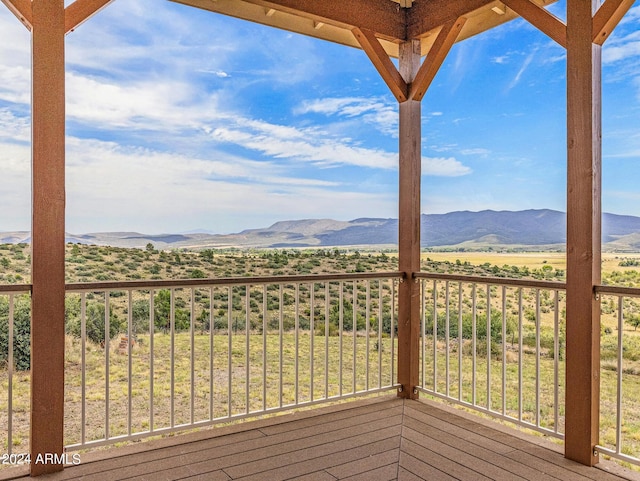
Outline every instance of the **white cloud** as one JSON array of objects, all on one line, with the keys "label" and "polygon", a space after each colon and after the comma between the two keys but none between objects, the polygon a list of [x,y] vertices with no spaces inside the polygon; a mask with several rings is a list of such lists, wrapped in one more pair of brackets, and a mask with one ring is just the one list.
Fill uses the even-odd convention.
[{"label": "white cloud", "polygon": [[8,140],[12,143],[21,142],[29,142],[31,138],[30,118],[18,116],[14,112],[7,108],[0,108],[0,139],[4,138]]},{"label": "white cloud", "polygon": [[298,128],[241,118],[237,118],[233,124],[215,129],[211,134],[213,139],[223,143],[232,143],[247,149],[256,151],[276,159],[287,159],[294,161],[306,162],[319,166],[353,165],[363,167],[387,169],[393,169],[397,164],[397,155],[377,149],[364,148],[347,139],[337,138],[317,128]]},{"label": "white cloud", "polygon": [[536,49],[534,49],[525,59],[522,65],[516,75],[510,83],[507,88],[509,90],[515,87],[519,82],[522,76],[527,69],[531,63],[536,53]]},{"label": "white cloud", "polygon": [[640,32],[636,31],[622,37],[612,37],[609,42],[603,50],[602,60],[604,64],[613,63],[622,60],[627,60],[635,57],[640,56]]},{"label": "white cloud", "polygon": [[182,130],[186,128],[200,128],[203,124],[218,117],[215,95],[207,95],[188,84],[170,79],[159,81],[148,79],[127,83],[93,78],[67,73],[67,117],[95,128],[124,128],[140,130],[157,130],[172,131],[177,129]]},{"label": "white cloud", "polygon": [[491,152],[490,150],[483,148],[471,148],[467,149],[463,149],[459,152],[463,155],[469,155],[486,156],[490,154]]},{"label": "white cloud", "polygon": [[379,131],[394,138],[398,136],[398,111],[397,104],[389,102],[379,98],[349,97],[341,98],[326,98],[304,101],[298,108],[294,109],[294,113],[299,115],[313,113],[322,114],[328,116],[335,116],[347,118],[357,118],[367,124],[371,125]]},{"label": "white cloud", "polygon": [[27,104],[31,101],[30,88],[31,78],[30,69],[22,66],[0,65],[0,100],[18,104]]},{"label": "white cloud", "polygon": [[[398,154],[390,147],[377,147],[369,138],[398,136],[398,104],[384,97],[351,96],[304,100],[290,98],[271,84],[284,86],[322,76],[322,56],[316,54],[314,40],[287,37],[281,32],[251,25],[253,50],[245,50],[247,24],[186,7],[153,0],[114,2],[67,37],[67,230],[78,232],[105,230],[180,231],[204,226],[220,232],[255,226],[250,219],[280,220],[284,218],[321,217],[396,216],[396,192],[385,185],[368,194],[361,186],[398,168]],[[29,33],[11,14],[0,8],[0,76],[0,205],[11,206],[0,216],[0,228],[30,222],[30,78]],[[458,176],[470,174],[472,170],[453,157],[424,157],[423,175]],[[257,85],[271,95],[284,97],[290,104],[276,100],[268,114],[260,114],[250,93],[258,90]],[[290,122],[292,102],[301,102],[295,112],[299,117]],[[257,50],[260,62],[250,63],[245,60]],[[311,121],[313,114],[330,118]],[[332,171],[318,170],[327,167],[348,169]]]},{"label": "white cloud", "polygon": [[632,7],[623,18],[620,23],[620,25],[624,25],[630,23],[632,23],[640,19],[640,5],[634,7]]},{"label": "white cloud", "polygon": [[0,203],[3,207],[0,211],[0,231],[17,230],[28,230],[30,225],[31,186],[30,165],[31,152],[29,146],[14,143],[0,142],[0,164],[2,172],[0,176]]},{"label": "white cloud", "polygon": [[451,157],[447,158],[441,158],[423,157],[422,162],[422,171],[424,175],[451,177],[463,176],[472,173],[472,169],[470,167],[466,166],[454,158]]},{"label": "white cloud", "polygon": [[[388,195],[335,190],[336,183],[311,179],[295,179],[284,175],[270,176],[269,172],[280,171],[272,165],[229,158],[214,161],[137,148],[124,148],[112,142],[87,141],[71,137],[68,141],[68,230],[76,232],[110,230],[140,230],[150,232],[186,230],[195,226],[208,228],[221,232],[228,232],[251,226],[246,224],[248,218],[254,217],[275,220],[292,217],[328,216],[343,212],[345,205],[350,205],[349,216],[369,213],[372,206],[386,212],[394,202]],[[213,224],[203,225],[202,219],[217,219]]]},{"label": "white cloud", "polygon": [[30,100],[30,84],[31,80],[30,69],[30,35],[26,28],[6,9],[4,5],[0,5],[1,14],[0,21],[0,101],[22,104],[27,104]]}]

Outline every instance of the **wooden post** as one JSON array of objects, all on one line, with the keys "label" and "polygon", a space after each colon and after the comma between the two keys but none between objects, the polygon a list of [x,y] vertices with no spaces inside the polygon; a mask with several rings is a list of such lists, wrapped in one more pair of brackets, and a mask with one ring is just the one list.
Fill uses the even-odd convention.
[{"label": "wooden post", "polygon": [[[64,0],[33,0],[32,62],[32,291],[31,362],[31,472],[33,476],[63,469],[59,461],[63,451],[64,404],[65,286],[65,78],[64,51],[65,19]],[[52,455],[57,455],[59,460],[52,460]]]},{"label": "wooden post", "polygon": [[586,465],[594,465],[599,461],[595,449],[599,437],[600,301],[595,297],[593,286],[601,283],[601,47],[592,43],[592,14],[599,4],[598,0],[567,0],[567,137],[568,154],[567,187],[567,277],[566,334],[567,338],[565,456]]},{"label": "wooden post", "polygon": [[[398,294],[398,309],[399,313],[398,330],[398,381],[403,388],[398,396],[417,399],[418,393],[414,389],[419,383],[419,355],[420,309],[419,286],[412,277],[412,273],[420,271],[420,235],[421,197],[420,193],[421,175],[421,102],[416,100],[409,100],[399,104],[399,269],[407,275],[400,287]],[[407,84],[412,82],[420,66],[420,42],[415,40],[401,44],[399,58],[400,72]]]}]

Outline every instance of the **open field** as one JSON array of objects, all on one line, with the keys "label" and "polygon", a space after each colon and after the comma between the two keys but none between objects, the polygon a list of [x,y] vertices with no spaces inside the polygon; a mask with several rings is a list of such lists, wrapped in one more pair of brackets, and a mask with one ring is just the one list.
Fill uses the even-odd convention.
[{"label": "open field", "polygon": [[[193,353],[190,333],[177,333],[172,341],[170,334],[154,333],[152,352],[149,335],[139,335],[131,351],[131,411],[129,407],[129,357],[127,351],[120,349],[116,338],[110,345],[108,351],[89,341],[84,352],[85,368],[83,373],[81,341],[71,336],[67,337],[65,379],[65,445],[82,442],[82,425],[84,409],[84,435],[88,441],[127,435],[129,415],[133,433],[164,429],[193,422],[217,420],[223,422],[246,413],[278,408],[361,391],[391,384],[391,339],[385,336],[379,345],[377,337],[354,336],[348,333],[327,338],[316,334],[312,337],[308,332],[265,335],[240,332],[230,335],[226,333],[200,333],[193,336]],[[13,374],[13,452],[24,452],[28,449],[29,393],[29,371],[21,371]],[[4,394],[0,398],[0,426],[7,426],[8,397]],[[4,393],[8,393],[8,372],[4,368],[0,373],[0,384]],[[7,452],[6,439],[3,435],[3,451]],[[83,405],[83,375],[85,380]]]},{"label": "open field", "polygon": [[[440,262],[449,262],[454,263],[458,260],[467,261],[474,265],[481,265],[487,263],[499,266],[515,266],[521,268],[525,267],[531,270],[540,269],[545,265],[549,265],[556,269],[566,270],[566,256],[564,252],[520,252],[514,253],[492,252],[426,252],[421,255],[423,259],[430,259]],[[640,271],[640,266],[625,266],[624,268],[619,265],[623,259],[632,259],[640,262],[640,253],[625,254],[611,253],[602,253],[602,269],[603,275],[608,275],[615,271],[625,270]]]},{"label": "open field", "polygon": [[[210,277],[234,277],[270,275],[318,274],[398,270],[397,252],[368,250],[340,249],[215,250],[211,249],[196,251],[181,250],[159,251],[149,244],[146,249],[122,248],[67,244],[67,283],[121,280],[205,278]],[[564,252],[453,252],[430,251],[422,253],[422,270],[428,272],[471,273],[467,266],[474,266],[473,274],[507,277],[541,278],[563,280],[566,268],[566,258]],[[640,274],[640,253],[604,253],[602,265],[603,283],[611,285],[640,286],[640,276],[636,282],[635,276]],[[27,244],[0,244],[0,284],[30,283],[30,252]]]},{"label": "open field", "polygon": [[[153,364],[153,385],[151,389],[149,339],[142,336],[132,351],[132,376],[131,425],[134,433],[148,431],[152,422],[155,430],[189,422],[192,413],[196,421],[220,418],[223,423],[226,417],[260,409],[265,405],[272,408],[311,400],[310,339],[308,334],[298,336],[298,357],[294,351],[295,339],[293,333],[283,336],[283,361],[280,369],[279,335],[267,334],[267,384],[263,393],[262,376],[263,366],[262,335],[250,335],[248,360],[245,354],[245,332],[232,338],[232,367],[228,366],[229,340],[226,334],[214,334],[213,378],[210,374],[209,348],[211,340],[208,334],[196,334],[194,341],[195,350],[194,387],[191,391],[190,338],[187,333],[176,334],[174,349],[178,355],[172,369],[170,361],[170,335],[155,334]],[[469,403],[473,400],[500,414],[504,402],[506,414],[533,423],[539,415],[541,426],[554,430],[554,358],[543,352],[536,367],[536,354],[529,349],[522,352],[522,405],[518,401],[518,355],[512,344],[507,343],[509,355],[504,358],[507,384],[506,399],[501,396],[503,357],[492,354],[491,401],[488,405],[486,355],[477,354],[474,373],[469,341],[463,342],[462,393],[459,390],[457,341],[452,343],[448,356],[443,342],[439,342],[436,357],[431,350],[432,338],[427,335],[425,346],[427,350],[421,372],[422,383],[426,388],[449,394]],[[325,345],[323,336],[315,336],[313,395],[315,399],[364,389],[367,383],[372,386],[389,383],[391,374],[390,339],[385,338],[380,351],[374,339],[357,338],[354,376],[353,336],[345,335],[343,339],[343,374],[338,373],[339,337],[331,337],[328,341],[329,372],[325,379]],[[86,351],[85,432],[86,440],[101,439],[105,436],[106,416],[109,412],[109,437],[126,434],[128,418],[128,357],[114,342],[109,353],[108,412],[106,398],[105,350],[90,343]],[[79,341],[68,337],[66,363],[66,403],[65,444],[80,443],[82,430],[81,351]],[[624,397],[623,412],[625,453],[637,456],[640,449],[640,376],[626,374],[623,380]],[[14,423],[13,452],[24,452],[28,447],[29,372],[14,374]],[[602,445],[615,445],[616,373],[605,370],[602,379]],[[559,359],[558,413],[561,433],[564,411],[564,361]],[[0,401],[0,424],[6,425],[7,400],[4,395]],[[540,375],[540,397],[536,406],[536,368]],[[0,384],[6,393],[7,380],[6,370],[0,373]],[[250,386],[244,382],[248,361]],[[150,413],[150,393],[153,393],[153,419]],[[369,362],[369,378],[365,375],[367,358]],[[169,381],[172,374],[174,378],[173,392]],[[449,371],[444,368],[448,357]],[[231,381],[231,396],[228,390]]]},{"label": "open field", "polygon": [[[279,367],[279,339],[270,326],[266,338],[267,378],[264,396],[262,386],[263,359],[262,336],[254,321],[260,318],[262,290],[249,290],[249,300],[242,287],[225,288],[176,290],[176,315],[189,326],[189,318],[194,317],[195,384],[191,395],[191,347],[187,332],[176,332],[175,347],[177,356],[172,370],[168,335],[159,328],[154,336],[154,387],[150,385],[150,340],[148,336],[149,291],[134,292],[133,303],[128,307],[124,293],[112,292],[109,303],[123,330],[130,308],[147,319],[132,355],[132,408],[128,407],[128,357],[117,349],[119,330],[110,348],[108,384],[105,366],[105,349],[89,341],[86,348],[85,434],[88,439],[104,437],[107,411],[109,415],[110,437],[125,433],[128,415],[134,432],[189,422],[192,412],[195,419],[223,418],[265,405],[280,406],[279,391],[282,387],[283,405],[311,398],[310,349],[311,330],[300,333],[297,358],[290,325],[283,333],[283,365]],[[333,250],[212,251],[159,251],[148,245],[145,250],[75,245],[67,245],[67,282],[76,283],[114,280],[179,279],[333,273],[388,272],[397,270],[397,253],[388,252]],[[565,253],[425,252],[422,256],[422,271],[484,276],[561,281],[565,279]],[[328,377],[322,371],[314,372],[314,399],[344,390],[361,389],[368,383],[391,382],[390,341],[387,336],[378,352],[377,338],[356,337],[356,366],[369,357],[376,375],[363,381],[364,367],[353,368],[353,351],[344,351],[345,369],[341,381],[337,370],[338,334],[334,324],[327,339],[317,333],[314,348],[314,369],[330,365]],[[640,457],[640,332],[640,303],[629,296],[624,302],[622,388],[625,453]],[[617,296],[605,295],[602,299],[602,443],[610,446],[615,443],[618,310]],[[543,343],[539,367],[545,388],[540,413],[546,426],[553,426],[553,400],[546,389],[552,385],[554,356],[548,344],[553,335],[554,312],[558,312],[561,337],[564,322],[563,295],[560,291],[560,308],[553,307],[553,291],[540,291],[540,326]],[[66,443],[78,443],[81,435],[81,351],[77,336],[70,334],[67,340],[67,410]],[[526,380],[523,419],[535,419],[535,395],[530,394],[536,374],[534,345],[531,337],[536,325],[536,294],[526,293],[523,306],[524,322],[523,376]],[[29,372],[17,371],[13,376],[14,422],[13,452],[21,452],[28,446]],[[640,287],[640,254],[607,254],[603,254],[603,284]],[[27,245],[0,245],[0,284],[28,284],[30,256]],[[515,379],[518,336],[509,335],[505,367],[509,383],[504,401],[510,414],[518,411]],[[456,392],[458,381],[454,374],[445,384],[444,362],[446,344],[438,333],[437,375],[438,392]],[[248,336],[240,324],[229,354],[226,319],[231,305],[240,320],[250,311],[251,326]],[[481,404],[486,397],[486,344],[481,340],[477,353],[477,399]],[[463,400],[472,396],[470,383],[469,337],[465,337]],[[288,285],[281,300],[268,298],[290,316],[295,294]],[[68,315],[79,317],[80,294],[68,294]],[[490,287],[491,309],[496,313],[501,310],[500,287]],[[493,372],[499,373],[503,366],[499,342],[491,362]],[[425,354],[425,386],[433,376],[433,355]],[[15,314],[28,318],[28,300],[16,299]],[[7,396],[0,396],[0,426],[6,426]],[[7,318],[7,296],[0,295],[0,328]],[[517,319],[517,300],[507,299],[507,318]],[[87,293],[87,306],[105,303],[104,295]],[[478,310],[486,309],[487,289],[478,287]],[[214,359],[211,371],[209,323],[214,320]],[[500,411],[502,399],[493,386],[490,408]],[[443,320],[444,284],[438,290],[438,319]],[[0,369],[0,386],[5,394],[8,388],[7,369]],[[466,309],[470,308],[471,283],[462,287]],[[322,314],[323,289],[314,294],[317,310]],[[331,309],[335,300],[335,283],[326,287]],[[304,304],[309,302],[311,290],[305,287],[300,290]],[[169,301],[156,292],[155,309]],[[451,357],[450,371],[457,372],[458,355]],[[364,295],[363,285],[344,295]],[[426,353],[433,346],[427,325]],[[166,378],[174,375],[173,398]],[[194,297],[195,310],[189,315],[190,295]],[[451,316],[458,303],[452,293]],[[377,376],[379,352],[383,377]],[[562,354],[559,359],[559,371],[564,372]],[[106,405],[107,383],[110,394],[108,411]],[[249,365],[249,388],[244,380]],[[381,292],[388,297],[392,291],[387,287]],[[344,339],[355,339],[350,333],[344,332]],[[366,321],[358,318],[358,331]],[[498,373],[490,384],[500,383]],[[296,384],[296,360],[300,368]],[[244,352],[248,337],[249,356]],[[231,372],[232,392],[228,393]],[[147,310],[136,311],[146,303]],[[558,399],[563,400],[561,385]]]}]

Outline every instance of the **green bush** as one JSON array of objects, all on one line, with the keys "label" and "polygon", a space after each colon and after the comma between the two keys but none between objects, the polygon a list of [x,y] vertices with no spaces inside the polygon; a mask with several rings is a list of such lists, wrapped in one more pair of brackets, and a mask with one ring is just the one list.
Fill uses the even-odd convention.
[{"label": "green bush", "polygon": [[[158,292],[154,299],[154,323],[156,329],[166,333],[170,330],[171,324],[170,311],[171,313],[171,294],[170,290],[163,289]],[[189,330],[190,325],[190,311],[184,308],[186,304],[182,298],[174,296],[174,330],[179,331]]]},{"label": "green bush", "polygon": [[[491,314],[490,331],[491,339],[499,343],[502,341],[502,313],[498,310],[492,310]],[[486,339],[487,335],[487,318],[486,313],[477,311],[475,321],[475,333],[476,339]],[[466,311],[462,316],[462,339],[473,339],[473,315]],[[457,338],[459,329],[459,316],[456,310],[449,311],[449,338]],[[437,335],[439,339],[445,339],[446,333],[446,323],[444,311],[438,311],[437,326]],[[425,329],[427,335],[433,335],[434,314],[431,308],[426,312]],[[508,338],[514,334],[517,326],[517,322],[513,316],[507,316],[505,329]]]},{"label": "green bush", "polygon": [[[105,340],[105,306],[103,302],[88,302],[86,308],[86,335],[89,340],[97,344],[102,344]],[[109,313],[109,340],[125,330],[126,327],[118,316],[113,313],[112,305],[110,306]],[[81,337],[81,320],[79,315],[77,318],[69,319],[67,323],[67,332],[76,337]]]},{"label": "green bush", "polygon": [[[30,304],[30,300],[28,296],[19,296],[14,299],[13,349],[14,363],[15,369],[23,371],[30,369],[30,325],[31,321]],[[0,363],[5,364],[8,362],[9,344],[9,302],[7,297],[3,296],[0,299]]]}]

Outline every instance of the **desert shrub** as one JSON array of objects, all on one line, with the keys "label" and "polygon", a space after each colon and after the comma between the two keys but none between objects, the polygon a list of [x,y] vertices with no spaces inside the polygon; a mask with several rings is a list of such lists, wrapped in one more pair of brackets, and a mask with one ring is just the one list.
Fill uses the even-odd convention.
[{"label": "desert shrub", "polygon": [[[86,308],[86,338],[97,344],[102,344],[105,340],[105,306],[103,302],[88,302]],[[109,339],[111,339],[124,330],[125,326],[124,327],[122,321],[113,311],[112,306],[110,306],[109,313]],[[67,323],[67,332],[76,337],[81,337],[81,319],[79,315],[77,318],[69,319]]]},{"label": "desert shrub", "polygon": [[[20,296],[15,298],[14,303],[13,346],[14,367],[18,370],[30,370],[30,325],[31,321],[30,300],[28,296]],[[9,356],[9,302],[7,297],[3,296],[0,299],[0,364],[7,364]]]},{"label": "desert shrub", "polygon": [[[158,291],[154,299],[154,323],[156,329],[166,333],[170,330],[171,324],[171,294],[170,290],[163,289]],[[190,325],[190,311],[186,307],[184,299],[174,295],[174,329],[177,331],[183,331],[189,329]]]}]

